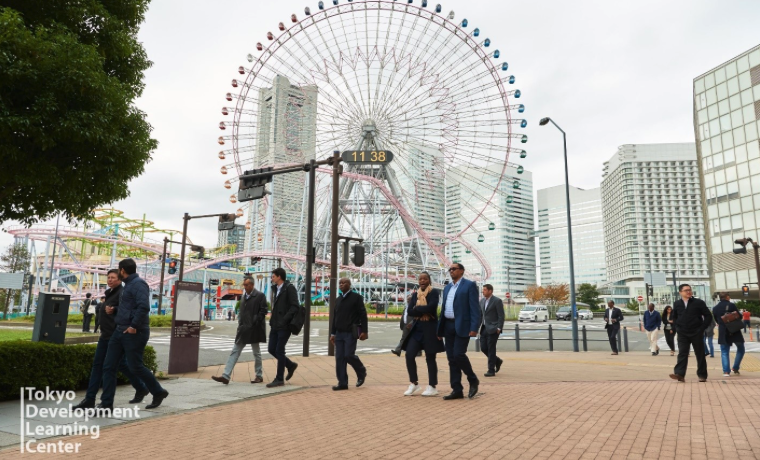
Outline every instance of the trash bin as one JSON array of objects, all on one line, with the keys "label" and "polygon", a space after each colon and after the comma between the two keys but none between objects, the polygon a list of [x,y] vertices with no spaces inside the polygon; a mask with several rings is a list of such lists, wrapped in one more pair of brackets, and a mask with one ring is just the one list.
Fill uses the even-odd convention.
[{"label": "trash bin", "polygon": [[376,314],[383,314],[385,313],[386,303],[387,302],[376,302],[375,304]]}]

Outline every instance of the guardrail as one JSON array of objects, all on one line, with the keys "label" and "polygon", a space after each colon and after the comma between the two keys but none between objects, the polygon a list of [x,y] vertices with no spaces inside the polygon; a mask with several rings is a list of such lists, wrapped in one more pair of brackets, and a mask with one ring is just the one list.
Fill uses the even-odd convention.
[{"label": "guardrail", "polygon": [[[572,328],[553,328],[550,323],[546,329],[542,328],[536,328],[524,329],[527,331],[548,331],[548,338],[537,338],[531,337],[521,338],[519,323],[514,326],[514,337],[506,337],[500,336],[498,340],[515,341],[515,348],[518,353],[520,350],[520,341],[549,341],[549,351],[554,351],[554,341],[573,341],[572,337],[568,338],[554,338],[554,331],[572,331]],[[581,335],[580,339],[584,353],[588,351],[588,342],[609,342],[609,338],[599,339],[591,339],[587,337],[589,333],[603,333],[606,335],[606,330],[588,330],[584,324],[579,331]],[[618,350],[628,352],[629,350],[627,327],[623,327],[621,331],[617,336],[617,340]],[[480,339],[476,338],[476,351],[480,351]]]}]

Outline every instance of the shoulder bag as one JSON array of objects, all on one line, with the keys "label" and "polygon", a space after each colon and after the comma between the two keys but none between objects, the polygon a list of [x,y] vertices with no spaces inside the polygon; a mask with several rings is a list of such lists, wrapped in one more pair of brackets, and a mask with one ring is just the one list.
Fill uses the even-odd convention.
[{"label": "shoulder bag", "polygon": [[737,311],[727,311],[721,318],[729,334],[733,334],[737,332],[742,330],[744,326],[742,320],[741,314]]}]

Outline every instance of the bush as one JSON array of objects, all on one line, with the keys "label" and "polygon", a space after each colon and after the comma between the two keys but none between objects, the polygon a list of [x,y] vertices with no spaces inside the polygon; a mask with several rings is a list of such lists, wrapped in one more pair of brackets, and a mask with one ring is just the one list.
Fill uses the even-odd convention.
[{"label": "bush", "polygon": [[[149,315],[150,327],[171,327],[172,313],[165,315]],[[80,313],[69,313],[67,321],[67,325],[83,325],[83,315]],[[13,319],[12,321],[27,322],[33,323],[35,320],[34,314]],[[94,317],[91,322],[91,328],[94,327]]]},{"label": "bush", "polygon": [[760,304],[756,301],[745,301],[742,300],[734,302],[739,310],[745,309],[750,312],[752,316],[760,316]]},{"label": "bush", "polygon": [[[20,388],[25,387],[48,388],[63,391],[86,389],[88,382],[96,348],[95,344],[69,345],[60,345],[41,342],[18,341],[0,342],[0,400],[10,400],[19,398]],[[156,351],[150,346],[146,346],[143,357],[145,366],[155,373],[157,369]],[[127,383],[127,379],[119,372],[118,377],[119,383]]]}]

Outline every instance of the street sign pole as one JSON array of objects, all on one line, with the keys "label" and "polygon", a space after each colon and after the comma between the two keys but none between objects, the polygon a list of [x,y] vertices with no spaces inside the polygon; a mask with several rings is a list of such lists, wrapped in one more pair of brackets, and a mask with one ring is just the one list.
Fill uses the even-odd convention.
[{"label": "street sign pole", "polygon": [[[335,304],[337,297],[338,279],[338,240],[339,206],[340,152],[334,151],[332,162],[333,171],[332,176],[332,193],[331,248],[330,277],[329,312],[328,323],[329,331],[332,331],[335,311]],[[328,356],[334,356],[334,345],[328,341]]]}]

